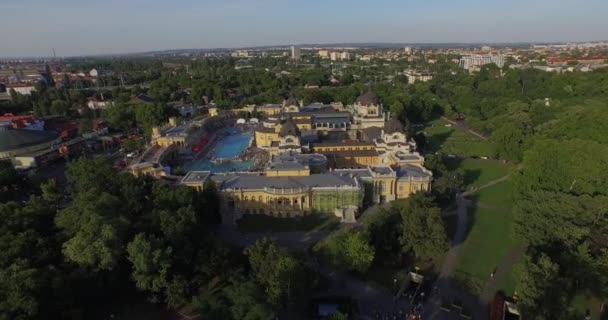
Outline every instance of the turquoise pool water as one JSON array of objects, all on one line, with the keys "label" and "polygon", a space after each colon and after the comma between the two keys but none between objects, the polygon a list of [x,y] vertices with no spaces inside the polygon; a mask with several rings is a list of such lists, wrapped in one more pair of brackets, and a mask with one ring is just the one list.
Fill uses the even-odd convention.
[{"label": "turquoise pool water", "polygon": [[[213,158],[222,158],[227,159],[236,157],[246,150],[252,137],[251,133],[234,133],[223,138],[223,140],[219,141],[210,152]],[[188,171],[209,171],[216,172],[245,171],[251,168],[255,162],[251,161],[234,161],[222,163],[215,163],[205,159],[197,159],[199,160],[194,160],[184,167]]]},{"label": "turquoise pool water", "polygon": [[232,158],[237,156],[241,154],[248,146],[251,138],[251,134],[247,133],[236,134],[230,135],[226,137],[214,148],[213,157],[218,158]]}]

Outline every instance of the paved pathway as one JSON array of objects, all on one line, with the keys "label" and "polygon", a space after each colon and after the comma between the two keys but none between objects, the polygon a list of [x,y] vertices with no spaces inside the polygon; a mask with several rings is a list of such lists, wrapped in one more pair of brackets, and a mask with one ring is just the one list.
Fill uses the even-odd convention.
[{"label": "paved pathway", "polygon": [[510,175],[511,174],[508,174],[502,177],[491,181],[481,186],[465,192],[463,194],[465,197],[474,194],[483,189],[493,186],[497,184],[505,181],[509,179]]},{"label": "paved pathway", "polygon": [[[484,303],[488,304],[492,302],[496,293],[497,289],[498,282],[509,274],[512,270],[514,266],[521,258],[524,254],[526,250],[526,246],[518,246],[511,249],[509,253],[501,262],[497,267],[494,277],[487,281],[484,287],[480,296],[480,300]],[[507,292],[507,296],[508,295],[513,293]]]},{"label": "paved pathway", "polygon": [[224,241],[236,246],[245,247],[251,245],[257,240],[266,237],[274,240],[281,246],[298,250],[307,250],[308,248],[329,235],[332,231],[304,231],[282,232],[267,232],[243,233],[237,230],[235,226],[220,226],[217,230],[217,235]]},{"label": "paved pathway", "polygon": [[483,140],[487,140],[488,138],[475,131],[474,131],[468,127],[465,123],[461,122],[457,122],[449,119],[445,117],[442,117],[442,119],[448,122],[454,126],[454,127],[462,130]]}]

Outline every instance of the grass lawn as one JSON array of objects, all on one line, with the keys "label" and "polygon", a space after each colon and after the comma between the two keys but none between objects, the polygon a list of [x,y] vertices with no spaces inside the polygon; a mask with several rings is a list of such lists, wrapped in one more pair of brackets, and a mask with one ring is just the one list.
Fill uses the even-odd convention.
[{"label": "grass lawn", "polygon": [[280,218],[263,215],[244,215],[237,223],[238,230],[242,232],[275,232],[298,231],[327,231],[332,230],[338,227],[340,223],[337,217],[326,214],[313,214],[302,217],[286,218]]},{"label": "grass lawn", "polygon": [[[591,320],[600,320],[601,304],[601,302],[595,298],[587,294],[578,294],[573,299],[571,307],[573,311],[580,315],[579,319],[583,319],[586,314],[587,310],[589,310],[591,315]],[[608,315],[604,314],[603,319],[607,319]]]},{"label": "grass lawn", "polygon": [[465,185],[468,190],[482,186],[493,180],[500,178],[509,174],[513,167],[512,165],[504,164],[500,161],[496,160],[470,159],[447,158],[447,166],[449,170],[463,173]]},{"label": "grass lawn", "polygon": [[[512,249],[520,243],[514,239],[511,234],[513,226],[513,216],[511,212],[511,203],[510,196],[511,184],[509,180],[482,190],[471,198],[472,204],[469,210],[471,217],[470,229],[461,249],[457,270],[457,274],[466,276],[467,280],[472,282],[470,289],[474,291],[480,290],[489,278],[492,271],[499,265]],[[513,293],[513,282],[511,276],[499,280],[498,290],[503,290],[508,294]]]},{"label": "grass lawn", "polygon": [[475,156],[480,157],[488,157],[492,156],[494,148],[492,143],[453,127],[446,127],[449,122],[439,119],[431,122],[422,130],[426,135],[429,144],[428,149],[433,152],[438,152],[460,156],[467,157]]}]

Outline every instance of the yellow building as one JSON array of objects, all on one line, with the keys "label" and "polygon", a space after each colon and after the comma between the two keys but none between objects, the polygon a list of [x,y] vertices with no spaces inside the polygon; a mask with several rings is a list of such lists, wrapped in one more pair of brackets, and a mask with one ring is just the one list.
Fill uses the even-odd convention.
[{"label": "yellow building", "polygon": [[261,113],[267,116],[275,115],[281,113],[282,107],[281,105],[275,104],[265,104],[267,105],[258,106],[254,109],[259,113]]},{"label": "yellow building", "polygon": [[257,147],[265,149],[270,148],[273,142],[279,142],[279,133],[273,128],[269,128],[261,126],[256,129],[254,134]]},{"label": "yellow building", "polygon": [[374,144],[367,142],[352,140],[346,140],[339,142],[326,142],[313,144],[312,149],[314,152],[322,154],[327,157],[331,167],[340,168],[364,167],[370,165],[381,164],[379,155]]},{"label": "yellow building", "polygon": [[291,217],[304,215],[315,212],[333,213],[339,215],[338,211],[348,208],[362,208],[367,197],[367,203],[383,203],[407,197],[416,192],[430,190],[432,175],[428,170],[414,166],[400,167],[395,170],[388,166],[369,166],[363,169],[340,169],[312,175],[307,166],[293,163],[284,163],[279,166],[269,166],[264,173],[237,173],[213,174],[207,171],[191,171],[182,179],[181,184],[201,191],[206,181],[212,181],[216,186],[220,196],[221,211],[224,218],[235,220],[246,214],[261,214],[279,217]]}]

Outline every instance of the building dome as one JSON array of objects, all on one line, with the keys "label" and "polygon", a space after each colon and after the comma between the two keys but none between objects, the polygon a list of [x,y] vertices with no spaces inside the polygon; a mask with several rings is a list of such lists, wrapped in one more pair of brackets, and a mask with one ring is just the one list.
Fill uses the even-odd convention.
[{"label": "building dome", "polygon": [[292,120],[293,119],[288,119],[282,124],[281,129],[279,133],[279,137],[292,136],[300,136],[300,132],[297,126]]},{"label": "building dome", "polygon": [[393,117],[385,123],[384,128],[384,133],[387,134],[391,134],[396,132],[403,133],[405,132],[403,124],[397,119],[398,118]]},{"label": "building dome", "polygon": [[376,94],[371,91],[369,91],[357,98],[356,103],[360,104],[364,106],[377,105],[379,105],[379,99]]}]

